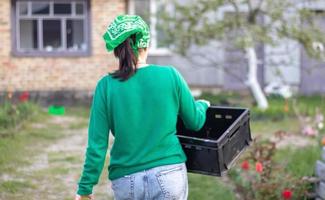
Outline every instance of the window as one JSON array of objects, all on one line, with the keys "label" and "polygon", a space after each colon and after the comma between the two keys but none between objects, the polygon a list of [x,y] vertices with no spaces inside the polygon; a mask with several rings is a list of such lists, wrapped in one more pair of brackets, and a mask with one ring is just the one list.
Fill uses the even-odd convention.
[{"label": "window", "polygon": [[16,0],[14,3],[14,20],[15,24],[14,28],[15,36],[13,44],[13,51],[16,55],[29,56],[84,56],[89,55],[90,51],[89,16],[88,12],[89,4],[88,0],[76,0],[72,1],[54,0],[47,1],[33,0]]},{"label": "window", "polygon": [[162,10],[162,6],[165,1],[149,0],[129,0],[129,13],[131,14],[135,14],[141,16],[148,24],[150,28],[151,35],[150,48],[149,54],[154,55],[166,55],[170,54],[170,50],[169,52],[168,47],[164,42],[164,33],[159,27],[159,17],[157,17]]}]

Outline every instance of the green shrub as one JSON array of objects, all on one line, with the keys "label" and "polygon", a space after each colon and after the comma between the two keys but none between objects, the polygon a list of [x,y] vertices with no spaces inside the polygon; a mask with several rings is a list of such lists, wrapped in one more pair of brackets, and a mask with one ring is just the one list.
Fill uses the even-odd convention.
[{"label": "green shrub", "polygon": [[17,103],[19,104],[14,104],[10,102],[5,102],[1,105],[0,110],[0,135],[3,130],[14,128],[18,126],[24,121],[34,114],[36,112],[40,109],[39,108],[36,104],[29,102]]},{"label": "green shrub", "polygon": [[218,94],[204,93],[197,99],[205,99],[209,101],[214,105],[226,106],[237,107],[245,107],[250,108],[251,114],[251,119],[256,121],[257,120],[265,120],[280,121],[286,118],[290,117],[296,117],[296,113],[294,111],[294,107],[298,110],[300,114],[312,116],[316,114],[316,108],[319,108],[325,114],[325,96],[316,95],[312,96],[298,96],[291,98],[286,101],[284,98],[277,96],[272,96],[268,97],[269,107],[268,109],[263,111],[256,107],[253,98],[249,95],[240,95],[235,93],[227,92],[222,92]]},{"label": "green shrub", "polygon": [[256,120],[267,120],[278,121],[282,120],[287,117],[294,116],[294,114],[292,110],[291,102],[289,100],[288,105],[288,111],[285,111],[285,100],[282,98],[273,98],[269,99],[269,107],[268,109],[263,111],[256,107],[252,107],[251,110],[251,119]]}]

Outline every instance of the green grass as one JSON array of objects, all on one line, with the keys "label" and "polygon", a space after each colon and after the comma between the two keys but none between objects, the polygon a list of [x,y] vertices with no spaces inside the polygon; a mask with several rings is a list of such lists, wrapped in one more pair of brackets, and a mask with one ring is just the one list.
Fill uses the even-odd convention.
[{"label": "green grass", "polygon": [[90,107],[86,106],[88,107],[82,106],[77,106],[75,107],[66,107],[66,114],[64,115],[68,116],[72,116],[79,117],[87,119],[89,118]]},{"label": "green grass", "polygon": [[[46,109],[39,108],[37,112],[29,119],[27,120],[19,130],[9,129],[8,130],[10,137],[2,137],[0,140],[0,169],[1,173],[9,177],[9,179],[0,180],[0,193],[6,196],[0,195],[0,197],[7,197],[10,199],[21,199],[21,195],[23,195],[25,191],[37,191],[41,193],[38,195],[46,195],[39,185],[32,185],[36,182],[42,182],[46,181],[54,187],[64,190],[64,184],[60,183],[62,181],[60,177],[63,177],[70,172],[71,168],[65,165],[68,163],[72,165],[75,164],[82,163],[82,158],[72,155],[67,155],[63,152],[51,152],[47,154],[46,153],[50,167],[37,169],[32,173],[21,171],[22,169],[30,167],[41,152],[44,149],[58,140],[76,133],[75,131],[66,131],[86,126],[87,119],[85,117],[89,111],[87,108],[67,109],[67,116],[78,117],[76,121],[58,123],[56,118],[52,118],[47,112]],[[10,131],[16,131],[13,133]],[[47,199],[45,197],[41,199]]]},{"label": "green grass", "polygon": [[273,135],[271,134],[277,131],[282,130],[292,133],[299,134],[300,129],[299,122],[297,119],[293,118],[286,118],[284,119],[279,121],[263,120],[252,120],[251,123],[251,132],[254,137],[257,137],[255,136],[260,135],[267,139],[267,137],[269,137]]},{"label": "green grass", "polygon": [[23,130],[18,133],[16,133],[14,137],[8,137],[0,139],[0,171],[5,172],[11,171],[13,170],[12,166],[17,165],[17,166],[28,163],[30,157],[38,153],[39,149],[42,149],[44,145],[49,143],[54,140],[58,139],[64,135],[60,132],[58,127],[54,128],[49,127],[49,128],[40,129],[36,129],[28,128]]},{"label": "green grass", "polygon": [[2,191],[12,193],[16,193],[23,189],[30,188],[30,189],[34,189],[37,187],[29,181],[5,181],[0,184],[0,191]]},{"label": "green grass", "polygon": [[1,139],[0,142],[0,153],[1,151],[0,158],[0,171],[10,171],[14,168],[11,168],[12,165],[19,165],[27,162],[23,159],[27,154],[26,150],[25,152],[26,147],[26,145],[25,147],[26,141],[21,137],[14,137],[16,138],[8,137],[10,138]]},{"label": "green grass", "polygon": [[226,186],[222,183],[216,177],[201,175],[188,173],[189,181],[189,200],[214,200],[218,199],[227,200],[235,200],[235,198],[233,192]]},{"label": "green grass", "polygon": [[[50,145],[55,143],[65,137],[69,137],[73,134],[78,134],[77,129],[88,127],[89,108],[75,107],[77,108],[67,108],[65,116],[53,117],[47,113],[47,109],[43,108],[37,107],[33,115],[23,122],[19,129],[9,127],[5,129],[6,135],[0,138],[0,169],[1,173],[0,180],[0,198],[13,199],[34,199],[34,195],[38,195],[40,199],[53,199],[53,196],[48,198],[49,195],[56,190],[59,191],[57,195],[61,195],[65,193],[74,193],[74,187],[67,190],[66,185],[62,183],[66,176],[71,176],[73,170],[77,170],[76,168],[80,163],[80,170],[81,170],[83,158],[77,155],[71,154],[68,152],[55,152],[57,151],[41,152]],[[38,159],[40,154],[45,156],[44,161],[40,160],[40,165],[32,163]],[[24,193],[30,192],[34,193],[27,197],[23,197]],[[61,196],[57,196],[58,199],[65,199]],[[71,194],[69,198],[70,199],[74,196]],[[43,167],[42,162],[46,162]],[[52,187],[48,189],[43,187]]]},{"label": "green grass", "polygon": [[70,124],[68,128],[71,129],[77,129],[84,128],[88,127],[88,119],[85,119],[81,120],[75,123]]},{"label": "green grass", "polygon": [[65,152],[50,152],[48,155],[48,159],[50,163],[54,163],[58,162],[61,163],[59,162],[63,163],[65,162],[72,163],[80,163],[82,162],[82,158],[81,158],[74,156],[69,155],[65,155]]},{"label": "green grass", "polygon": [[37,171],[34,175],[34,177],[44,178],[45,177],[53,177],[57,175],[59,175],[63,176],[67,174],[68,174],[70,169],[66,167],[62,166],[63,167],[55,166],[57,167],[52,167],[44,169]]},{"label": "green grass", "polygon": [[295,177],[311,176],[314,175],[315,167],[316,160],[319,160],[321,156],[321,148],[317,145],[315,146],[309,146],[302,148],[291,148],[289,147],[285,149],[282,149],[278,150],[275,158],[278,162],[282,162],[285,166],[286,171]]}]

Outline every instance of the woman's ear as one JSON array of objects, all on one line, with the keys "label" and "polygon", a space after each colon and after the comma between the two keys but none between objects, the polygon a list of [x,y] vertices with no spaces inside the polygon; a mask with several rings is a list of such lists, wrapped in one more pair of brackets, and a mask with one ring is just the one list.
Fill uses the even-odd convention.
[{"label": "woman's ear", "polygon": [[138,49],[139,55],[139,57],[143,58],[141,59],[146,59],[148,52],[148,48],[140,48]]},{"label": "woman's ear", "polygon": [[148,49],[149,48],[139,48],[138,50],[139,52],[143,52],[146,53]]},{"label": "woman's ear", "polygon": [[148,47],[144,48],[144,51],[147,56],[148,54],[148,48],[146,48]]}]

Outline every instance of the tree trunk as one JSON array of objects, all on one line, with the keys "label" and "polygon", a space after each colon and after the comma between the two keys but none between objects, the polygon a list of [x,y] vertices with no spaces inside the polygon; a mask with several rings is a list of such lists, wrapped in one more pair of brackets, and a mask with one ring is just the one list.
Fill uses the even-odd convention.
[{"label": "tree trunk", "polygon": [[266,110],[268,107],[268,102],[263,92],[257,79],[257,58],[255,49],[252,47],[246,47],[245,50],[247,55],[248,63],[248,75],[247,79],[248,79],[246,83],[250,89],[253,95],[253,96],[257,103],[259,109]]}]

